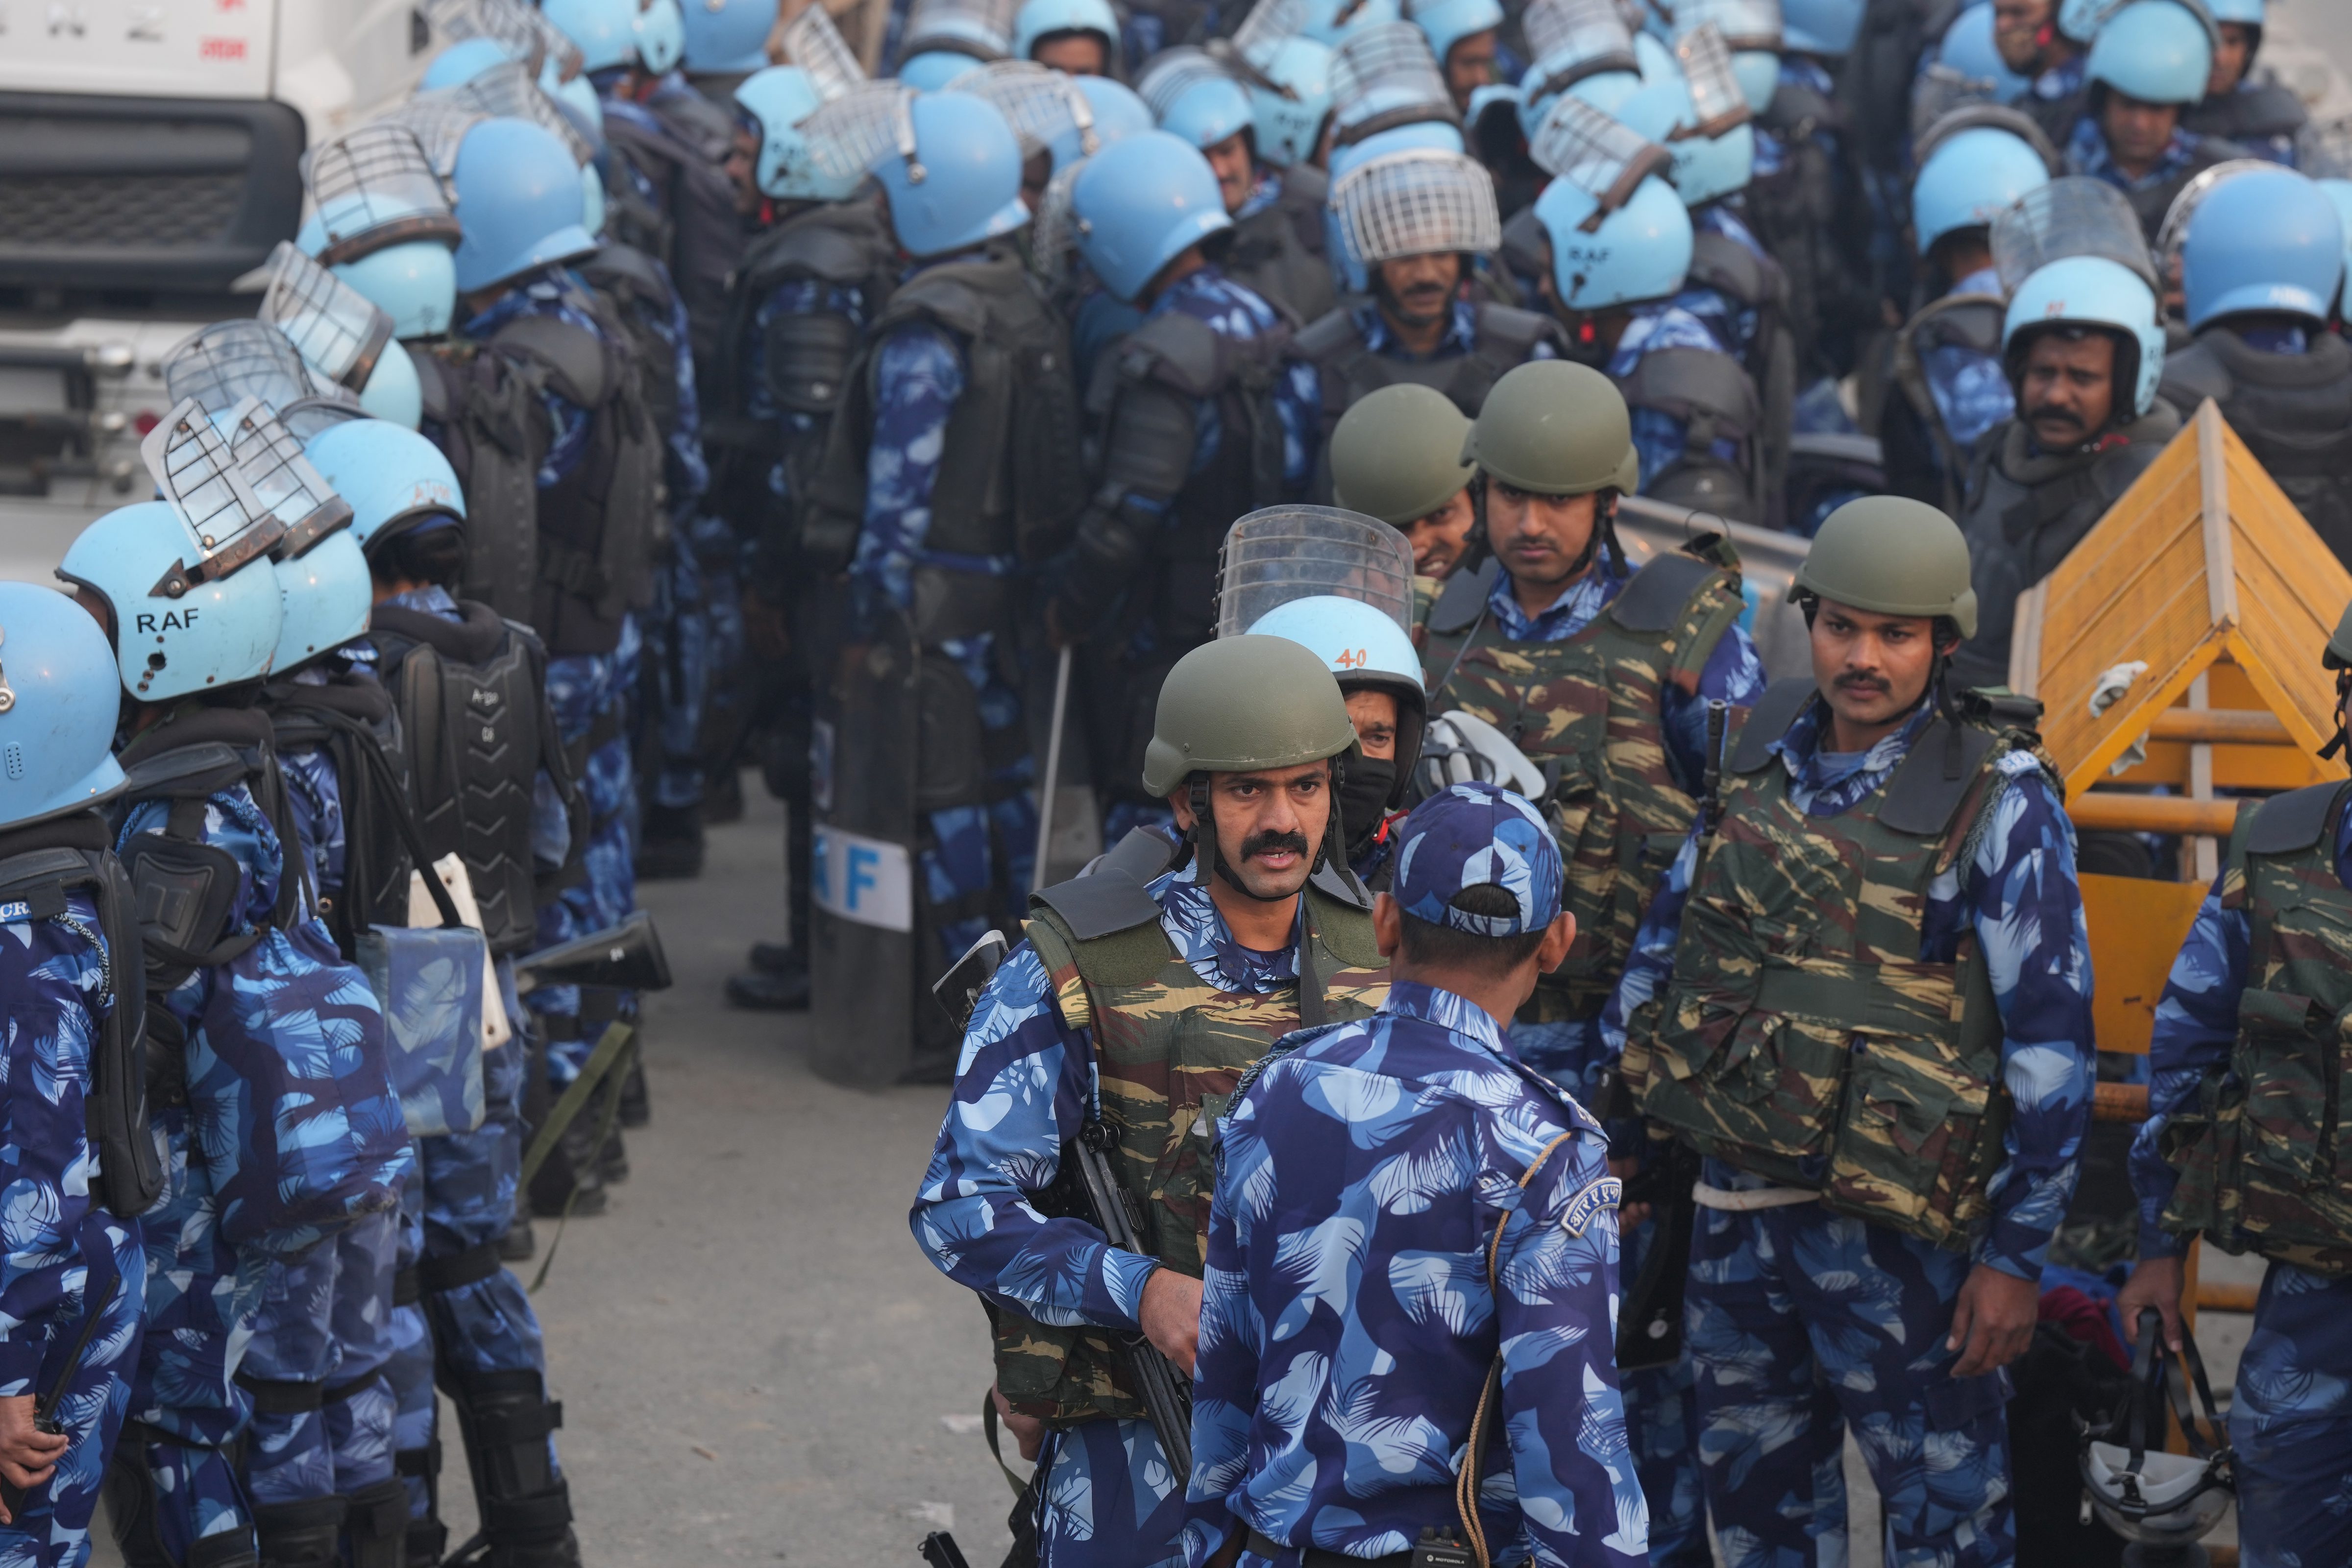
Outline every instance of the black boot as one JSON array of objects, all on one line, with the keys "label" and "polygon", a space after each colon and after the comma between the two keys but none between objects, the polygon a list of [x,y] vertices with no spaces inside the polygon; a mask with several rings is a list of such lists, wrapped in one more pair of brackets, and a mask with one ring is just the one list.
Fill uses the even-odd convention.
[{"label": "black boot", "polygon": [[653,805],[646,809],[642,835],[635,857],[635,874],[638,881],[687,880],[700,876],[705,856],[702,810],[698,805],[670,807]]},{"label": "black boot", "polygon": [[337,1495],[283,1503],[256,1505],[253,1511],[262,1568],[338,1568],[340,1539],[348,1510],[347,1500]]},{"label": "black boot", "polygon": [[540,1375],[528,1371],[484,1373],[442,1365],[441,1383],[455,1402],[482,1521],[481,1534],[489,1568],[580,1568],[566,1482],[553,1472],[548,1437],[562,1426],[562,1406],[545,1399]]},{"label": "black boot", "polygon": [[409,1520],[409,1499],[405,1482],[396,1475],[383,1482],[345,1495],[345,1560],[351,1568],[404,1568]]},{"label": "black boot", "polygon": [[[725,997],[730,1006],[745,1010],[779,1011],[805,1011],[810,1005],[811,985],[805,959],[805,948],[788,948],[761,943],[753,946],[751,971],[730,976],[725,983]],[[779,961],[772,967],[761,961],[772,956]]]},{"label": "black boot", "polygon": [[501,1260],[507,1262],[527,1261],[536,1255],[535,1236],[529,1215],[520,1204],[508,1228],[499,1239],[499,1249]]}]

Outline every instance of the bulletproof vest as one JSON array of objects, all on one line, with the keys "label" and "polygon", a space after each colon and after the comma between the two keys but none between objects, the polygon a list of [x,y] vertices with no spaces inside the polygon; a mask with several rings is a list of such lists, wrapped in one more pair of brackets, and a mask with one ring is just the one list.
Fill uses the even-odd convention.
[{"label": "bulletproof vest", "polygon": [[[1682,455],[1660,474],[1641,476],[1643,496],[1757,526],[1765,522],[1765,488],[1761,456],[1763,413],[1756,385],[1737,358],[1711,349],[1669,348],[1643,353],[1632,371],[1616,382],[1629,408],[1647,408],[1682,423],[1686,436]],[[1728,461],[1713,449],[1717,441],[1732,443],[1738,455]]]},{"label": "bulletproof vest", "polygon": [[2215,400],[2228,423],[2339,560],[2352,563],[2352,345],[2332,332],[2314,331],[2305,354],[2277,354],[2253,349],[2232,327],[2209,326],[2184,352],[2168,356],[2158,392],[2186,419],[2206,397]]},{"label": "bulletproof vest", "polygon": [[1721,822],[1702,850],[1680,928],[1672,976],[1630,1021],[1622,1071],[1644,1114],[1713,1156],[1781,1185],[1820,1190],[1823,1206],[1963,1252],[1990,1207],[1985,1184],[2000,1163],[2011,1101],[2000,1082],[2002,1030],[1989,973],[1971,926],[1960,937],[1956,963],[1920,960],[1922,924],[1932,882],[1966,861],[2002,786],[1997,761],[2032,737],[1935,718],[1876,791],[1838,816],[1810,816],[1790,798],[1788,769],[1769,748],[1818,694],[1811,677],[1775,683],[1740,719],[1721,787]]},{"label": "bulletproof vest", "polygon": [[1704,229],[1695,235],[1693,258],[1686,276],[1688,287],[1712,289],[1757,316],[1755,337],[1741,362],[1754,384],[1761,411],[1759,455],[1762,493],[1768,498],[1780,497],[1785,486],[1793,426],[1797,356],[1789,325],[1790,285],[1787,273],[1777,262],[1724,234]]},{"label": "bulletproof vest", "polygon": [[2198,175],[2221,163],[2251,156],[2245,150],[2220,137],[2200,137],[2183,167],[2163,182],[2126,191],[2127,201],[2141,222],[2147,243],[2153,246],[2161,232],[2164,219],[2179,195]]},{"label": "bulletproof vest", "polygon": [[1696,803],[1667,768],[1662,712],[1667,687],[1693,692],[1706,663],[1744,607],[1737,553],[1720,536],[1707,536],[1677,552],[1659,555],[1634,575],[1597,618],[1575,635],[1557,642],[1517,642],[1499,635],[1486,606],[1501,564],[1460,570],[1446,580],[1428,617],[1423,667],[1433,684],[1429,712],[1461,708],[1494,725],[1553,781],[1546,807],[1567,868],[1564,907],[1577,917],[1576,940],[1563,967],[1542,980],[1523,1018],[1544,1021],[1596,1018],[1615,988],[1660,873],[1672,862],[1696,814]]},{"label": "bulletproof vest", "polygon": [[533,612],[539,562],[537,475],[551,440],[543,406],[522,367],[465,340],[446,340],[412,357],[419,374],[424,410],[420,429],[449,460],[466,500],[467,556],[460,594],[489,604],[507,618],[528,622]]},{"label": "bulletproof vest", "polygon": [[1978,603],[1978,632],[1953,657],[1953,674],[1963,687],[2006,685],[2016,600],[2056,567],[2159,455],[2181,423],[2170,407],[2159,400],[2149,413],[2109,436],[2115,444],[2096,452],[2042,455],[2032,452],[2030,427],[2014,419],[1989,434],[1971,470],[1969,505],[1958,519],[1969,548],[1972,582]]},{"label": "bulletproof vest", "polygon": [[669,323],[674,291],[652,256],[625,244],[609,243],[570,266],[610,306],[613,318],[622,329],[627,353],[638,369],[646,408],[658,430],[666,435],[678,432],[680,411],[677,361],[683,346],[672,343],[662,329]]},{"label": "bulletproof vest", "polygon": [[1927,380],[1927,363],[1937,350],[1951,346],[1998,361],[2003,353],[2005,303],[1998,294],[1947,295],[1916,312],[1895,336],[1892,350],[1893,377],[1909,408],[1926,431],[1939,458],[1944,488],[1943,508],[1957,513],[1962,505],[1961,485],[1973,462],[1974,449],[1961,446],[1948,428]]},{"label": "bulletproof vest", "polygon": [[669,248],[656,253],[666,263],[688,317],[690,342],[698,368],[714,364],[719,352],[728,281],[743,252],[744,238],[733,185],[723,167],[731,147],[733,131],[730,114],[696,94],[670,94],[642,107],[661,120],[667,135],[654,135],[624,114],[605,117],[607,142],[649,181],[669,228]]},{"label": "bulletproof vest", "polygon": [[578,296],[597,319],[603,337],[557,317],[528,314],[510,320],[492,336],[488,345],[521,365],[527,377],[589,413],[589,429],[582,458],[570,474],[538,495],[538,570],[530,620],[553,655],[610,653],[618,644],[623,618],[649,589],[651,562],[662,533],[661,479],[664,447],[643,392],[644,375],[620,350],[627,336],[602,300]]},{"label": "bulletproof vest", "polygon": [[1311,322],[1328,311],[1338,296],[1328,256],[1323,211],[1328,193],[1328,176],[1321,171],[1303,164],[1281,172],[1279,194],[1265,207],[1235,224],[1233,237],[1219,260],[1222,270],[1299,322]]},{"label": "bulletproof vest", "polygon": [[1784,76],[1771,102],[1755,122],[1759,131],[1775,135],[1785,151],[1779,168],[1752,181],[1745,209],[1759,240],[1788,275],[1789,291],[1788,324],[1801,361],[1797,380],[1844,369],[1853,334],[1875,317],[1862,280],[1857,242],[1862,202],[1851,173],[1815,139],[1821,132],[1843,139],[1847,129],[1843,109],[1809,86]]},{"label": "bulletproof vest", "polygon": [[[1150,599],[1137,611],[1160,628],[1164,646],[1183,650],[1213,635],[1215,583],[1220,549],[1233,519],[1282,498],[1284,436],[1271,395],[1291,334],[1282,327],[1251,339],[1228,337],[1195,318],[1172,310],[1147,320],[1098,365],[1092,400],[1105,419],[1103,481],[1106,495],[1136,495],[1170,501],[1164,522],[1150,535],[1153,561],[1139,581]],[[1203,401],[1216,406],[1218,444],[1213,458],[1196,468],[1197,408]]]},{"label": "bulletproof vest", "polygon": [[[782,421],[752,418],[746,360],[751,333],[761,331],[766,393],[778,410],[825,423],[840,397],[858,346],[859,326],[845,317],[829,313],[778,313],[762,328],[755,326],[759,311],[774,290],[793,282],[811,281],[858,291],[870,316],[887,300],[893,278],[895,243],[873,202],[808,204],[754,239],[730,281],[719,358],[708,380],[714,396],[704,407],[704,444],[714,467],[714,495],[728,517],[742,520],[766,517],[777,505],[767,478],[778,460],[787,462],[792,494],[801,493],[805,468],[824,448],[824,423],[788,445]],[[770,532],[785,528],[789,518],[769,517]]]},{"label": "bulletproof vest", "polygon": [[[103,986],[110,1002],[103,1027],[91,1043],[89,1080],[84,1090],[86,1134],[99,1161],[97,1198],[109,1212],[126,1220],[145,1212],[161,1196],[166,1183],[149,1124],[145,965],[134,887],[113,852],[106,821],[93,810],[0,831],[0,920],[47,920],[75,929],[86,940],[103,937]],[[71,914],[68,896],[83,892],[97,907],[100,930],[93,935]]]},{"label": "bulletproof vest", "polygon": [[1354,318],[1369,302],[1365,296],[1350,295],[1297,335],[1293,352],[1316,366],[1321,384],[1323,415],[1327,429],[1360,398],[1385,386],[1408,382],[1434,388],[1451,398],[1465,415],[1475,418],[1494,382],[1524,361],[1538,343],[1549,343],[1564,354],[1565,345],[1556,322],[1537,313],[1486,302],[1478,304],[1474,344],[1468,353],[1450,353],[1424,360],[1408,360],[1372,352]]},{"label": "bulletproof vest", "polygon": [[[1066,330],[1012,246],[999,245],[980,257],[929,267],[898,287],[853,363],[814,481],[802,540],[805,559],[823,571],[846,569],[863,523],[867,460],[879,391],[880,348],[900,326],[923,323],[947,330],[964,350],[965,383],[946,424],[925,546],[928,550],[972,556],[1019,555],[1024,560],[1040,560],[1059,549],[1086,498],[1079,410]],[[1008,610],[1004,579],[924,567],[916,571],[916,632],[926,643],[993,628]]]},{"label": "bulletproof vest", "polygon": [[1839,96],[1859,154],[1866,162],[1894,173],[1904,173],[1910,129],[1912,90],[1924,52],[1932,47],[1948,21],[1949,0],[1874,0],[1864,7],[1862,24],[1837,77]]},{"label": "bulletproof vest", "polygon": [[2335,847],[2350,786],[2339,781],[2307,787],[2241,809],[2220,887],[2222,909],[2243,915],[2249,926],[2246,985],[2238,1003],[2238,1033],[2228,1063],[2208,1071],[2192,1101],[2172,1113],[2162,1131],[2158,1152],[2180,1175],[2161,1222],[2168,1231],[2201,1235],[2231,1253],[2251,1250],[2332,1278],[2352,1276],[2352,1164],[2343,1153],[2337,1116],[2352,1087],[2352,1062],[2342,1044],[2342,1021],[2352,1010],[2352,901],[2336,871]]},{"label": "bulletproof vest", "polygon": [[[1055,988],[1055,1002],[1067,1029],[1091,1032],[1110,1165],[1136,1220],[1138,1241],[1167,1266],[1193,1278],[1201,1277],[1214,1176],[1213,1133],[1246,1071],[1302,1021],[1296,982],[1262,995],[1222,990],[1202,979],[1178,953],[1160,925],[1160,907],[1128,875],[1108,873],[1059,884],[1033,896],[1027,935]],[[1065,1427],[1103,1417],[1141,1418],[1141,1407],[1112,1375],[1118,1361],[1101,1331],[1047,1326],[998,1307],[995,1316],[997,1383],[1015,1409]],[[1321,983],[1328,1022],[1369,1018],[1385,1000],[1390,977],[1373,938],[1367,895],[1325,870],[1306,891],[1314,974]]]},{"label": "bulletproof vest", "polygon": [[319,890],[319,913],[346,960],[357,962],[356,936],[375,924],[406,925],[412,863],[397,818],[410,811],[411,794],[404,744],[391,696],[376,680],[347,676],[319,685],[278,682],[263,688],[279,756],[314,748],[328,753],[337,776],[345,843],[342,887]]},{"label": "bulletproof vest", "polygon": [[2266,78],[2250,87],[2217,97],[2210,97],[2189,111],[2183,120],[2184,128],[2199,135],[2224,140],[2245,146],[2276,138],[2294,138],[2308,122],[2308,111],[2294,91],[2274,78]]},{"label": "bulletproof vest", "polygon": [[493,954],[522,952],[537,945],[537,897],[531,832],[536,779],[543,768],[569,782],[544,696],[546,653],[529,628],[501,619],[487,604],[460,601],[461,622],[394,605],[378,605],[370,635],[379,650],[381,674],[403,727],[424,843],[436,859],[456,852],[466,864]]}]

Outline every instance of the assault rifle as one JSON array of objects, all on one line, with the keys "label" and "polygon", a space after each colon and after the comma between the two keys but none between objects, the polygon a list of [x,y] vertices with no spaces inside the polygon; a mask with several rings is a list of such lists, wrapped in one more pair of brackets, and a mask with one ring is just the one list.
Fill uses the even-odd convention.
[{"label": "assault rifle", "polygon": [[[1030,1195],[1041,1212],[1084,1219],[1099,1229],[1113,1248],[1148,1257],[1138,1238],[1138,1220],[1108,1163],[1109,1134],[1100,1121],[1089,1113],[1077,1136],[1062,1145],[1057,1178],[1045,1191]],[[1190,1384],[1143,1334],[1097,1329],[1109,1341],[1130,1390],[1137,1396],[1157,1434],[1172,1474],[1181,1482],[1191,1471],[1190,1426],[1192,1414]],[[962,1030],[986,982],[1007,955],[1003,935],[992,930],[976,942],[933,987],[933,995]]]}]

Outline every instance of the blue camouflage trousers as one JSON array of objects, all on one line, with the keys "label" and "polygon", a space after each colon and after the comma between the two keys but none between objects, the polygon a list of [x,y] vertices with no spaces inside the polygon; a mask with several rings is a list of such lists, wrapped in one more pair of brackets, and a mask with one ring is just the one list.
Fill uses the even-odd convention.
[{"label": "blue camouflage trousers", "polygon": [[386,1212],[367,1217],[299,1260],[273,1264],[242,1369],[247,1376],[264,1381],[327,1384],[330,1395],[319,1409],[298,1412],[256,1411],[248,1435],[247,1481],[255,1503],[276,1504],[330,1497],[383,1482],[392,1475],[393,1394],[382,1376],[388,1355],[397,1215]]},{"label": "blue camouflage trousers", "polygon": [[754,684],[747,662],[746,631],[742,610],[742,545],[732,526],[721,518],[707,516],[696,517],[689,531],[698,559],[707,636],[707,657],[701,737],[701,761],[707,781],[712,769],[735,765],[755,702]]},{"label": "blue camouflage trousers", "polygon": [[2251,1338],[2240,1363],[2229,1425],[2237,1457],[2240,1543],[2243,1568],[2312,1568],[2352,1563],[2352,1279],[2327,1279],[2285,1263],[2273,1263],[2256,1303]]},{"label": "blue camouflage trousers", "polygon": [[[423,1519],[432,1511],[434,1496],[429,1471],[437,1416],[432,1336],[422,1299],[394,1306],[391,1316],[385,1376],[394,1406],[394,1447],[396,1469],[406,1479],[412,1520]],[[425,1239],[425,1177],[422,1176],[404,1186],[396,1238],[395,1265],[400,1271],[414,1270],[422,1256]],[[418,1170],[426,1170],[421,1145],[418,1151]]]},{"label": "blue camouflage trousers", "polygon": [[[105,1469],[128,1410],[142,1334],[147,1261],[140,1220],[122,1221],[93,1214],[85,1233],[85,1257],[97,1249],[96,1232],[112,1254],[112,1269],[100,1276],[103,1316],[58,1406],[57,1416],[70,1437],[69,1446],[47,1485],[28,1492],[18,1518],[0,1530],[0,1568],[78,1568],[89,1557],[89,1530],[98,1507]],[[89,1281],[86,1270],[77,1279],[69,1273],[35,1388],[26,1391],[42,1394],[53,1386],[85,1324]]]},{"label": "blue camouflage trousers", "polygon": [[653,759],[648,804],[667,808],[687,808],[700,803],[704,784],[700,738],[709,683],[712,633],[707,589],[693,540],[693,521],[676,528],[667,558],[654,567],[654,601],[644,618],[642,660],[646,680],[641,688],[644,711],[639,717]]},{"label": "blue camouflage trousers", "polygon": [[[1670,1364],[1621,1373],[1627,1438],[1650,1515],[1649,1555],[1653,1568],[1711,1568],[1713,1558],[1706,1527],[1706,1500],[1698,1453],[1697,1373],[1687,1348]],[[1660,1224],[1654,1218],[1622,1235],[1621,1279],[1638,1278],[1644,1256],[1656,1240]]]},{"label": "blue camouflage trousers", "polygon": [[[562,738],[574,746],[594,727],[609,731],[608,737],[589,752],[578,781],[587,801],[590,823],[580,878],[540,909],[538,934],[542,946],[552,946],[617,923],[635,908],[634,860],[638,806],[632,756],[626,737],[627,695],[635,684],[642,646],[634,615],[625,621],[620,645],[611,655],[571,655],[549,660],[548,692]],[[551,987],[531,992],[530,1008],[548,1022],[548,1060],[551,1077],[558,1091],[575,1077],[593,1046],[577,1023],[583,1005],[579,988]],[[620,1004],[625,1013],[633,998],[625,998]]]},{"label": "blue camouflage trousers", "polygon": [[951,962],[994,925],[1020,917],[1033,879],[1038,824],[1034,789],[1035,767],[1024,738],[1003,746],[1025,723],[1020,693],[998,666],[994,637],[985,634],[942,644],[939,652],[956,661],[971,685],[982,731],[994,742],[990,756],[1002,758],[985,781],[992,800],[948,807],[925,812],[926,840],[917,857],[946,959]]},{"label": "blue camouflage trousers", "polygon": [[[1847,1513],[1842,1455],[1849,1424],[1883,1500],[1892,1568],[2000,1568],[2014,1560],[2004,1372],[1958,1381],[1948,1375],[1958,1354],[1944,1345],[1969,1260],[1890,1229],[1805,1203],[1748,1213],[1700,1209],[1685,1309],[1686,1337],[1696,1369],[1701,1462],[1718,1538],[1730,1568],[1806,1568],[1845,1562]],[[1706,1181],[1725,1186],[1729,1173],[1710,1160]]]},{"label": "blue camouflage trousers", "polygon": [[1039,1458],[1037,1531],[1039,1568],[1155,1568],[1184,1561],[1181,1540],[1185,1485],[1169,1468],[1156,1433],[1149,1422],[1100,1420],[1048,1433]]}]

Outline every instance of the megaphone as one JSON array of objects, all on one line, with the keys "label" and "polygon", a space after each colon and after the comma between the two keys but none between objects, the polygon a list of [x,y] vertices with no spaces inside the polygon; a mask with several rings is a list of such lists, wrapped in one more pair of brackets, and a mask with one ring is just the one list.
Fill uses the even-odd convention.
[{"label": "megaphone", "polygon": [[517,959],[515,968],[518,992],[526,993],[546,985],[648,990],[667,989],[673,981],[657,933],[648,912],[637,911],[617,925]]}]

